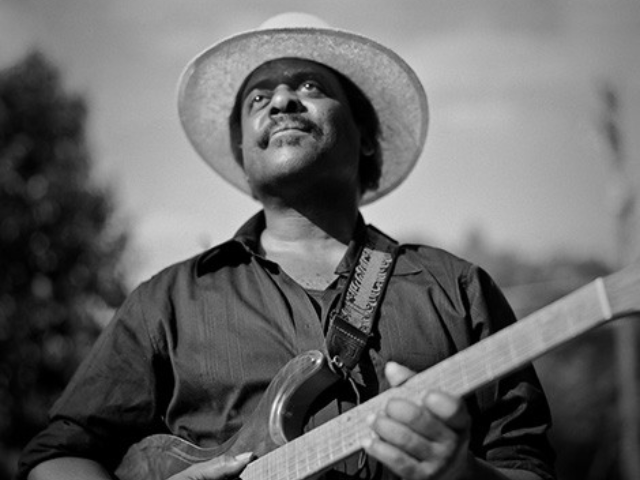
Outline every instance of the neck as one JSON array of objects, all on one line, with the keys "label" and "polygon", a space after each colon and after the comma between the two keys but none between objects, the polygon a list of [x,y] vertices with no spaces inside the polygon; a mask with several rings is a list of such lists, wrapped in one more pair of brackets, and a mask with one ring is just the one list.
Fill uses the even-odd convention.
[{"label": "neck", "polygon": [[277,263],[295,280],[305,288],[322,290],[336,279],[335,270],[343,257],[354,232],[358,217],[357,208],[335,212],[324,209],[302,212],[288,208],[277,208],[265,205],[266,227],[261,236],[261,245],[267,258]]},{"label": "neck", "polygon": [[348,244],[355,228],[358,216],[357,210],[348,214],[326,215],[310,215],[301,213],[295,210],[275,210],[265,208],[266,227],[265,232],[268,236],[279,241],[303,244],[320,244],[328,242],[336,242]]},{"label": "neck", "polygon": [[347,196],[334,191],[319,195],[295,195],[288,198],[281,196],[276,198],[270,197],[260,199],[264,209],[266,221],[266,231],[270,235],[281,240],[304,243],[310,242],[314,243],[334,240],[346,244],[350,241],[358,218],[359,196],[353,195]]}]

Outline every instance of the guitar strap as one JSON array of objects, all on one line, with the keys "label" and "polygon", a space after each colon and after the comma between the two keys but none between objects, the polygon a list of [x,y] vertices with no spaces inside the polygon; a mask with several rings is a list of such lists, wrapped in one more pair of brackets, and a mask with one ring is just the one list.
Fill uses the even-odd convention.
[{"label": "guitar strap", "polygon": [[333,369],[349,371],[355,367],[372,333],[376,316],[397,256],[398,244],[387,237],[374,227],[367,226],[366,237],[351,271],[346,287],[343,291],[337,308],[331,313],[330,324],[326,339],[327,350]]}]

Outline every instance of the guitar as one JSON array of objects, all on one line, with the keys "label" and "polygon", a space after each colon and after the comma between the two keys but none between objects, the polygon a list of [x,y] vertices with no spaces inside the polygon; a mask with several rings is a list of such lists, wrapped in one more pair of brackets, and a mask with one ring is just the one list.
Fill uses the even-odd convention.
[{"label": "guitar", "polygon": [[307,408],[317,395],[339,380],[329,367],[322,352],[311,351],[294,358],[274,378],[249,421],[226,444],[213,448],[201,448],[173,435],[153,435],[132,446],[115,473],[120,480],[165,479],[195,463],[211,459],[224,453],[235,455],[250,451],[257,457],[241,474],[242,480],[298,480],[319,474],[344,459],[360,451],[364,441],[372,435],[364,419],[383,408],[390,399],[396,397],[418,400],[427,389],[437,389],[458,396],[464,396],[522,366],[554,348],[610,320],[640,311],[640,265],[636,265],[604,278],[600,278],[518,322],[507,327],[411,378],[401,386],[388,390],[302,435],[303,422]]}]

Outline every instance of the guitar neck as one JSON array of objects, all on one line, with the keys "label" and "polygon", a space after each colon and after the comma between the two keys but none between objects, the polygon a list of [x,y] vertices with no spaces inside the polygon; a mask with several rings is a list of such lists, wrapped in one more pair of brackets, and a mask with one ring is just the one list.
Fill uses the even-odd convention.
[{"label": "guitar neck", "polygon": [[522,366],[554,348],[611,319],[613,315],[602,280],[597,280],[522,320],[473,345],[469,348],[416,375],[400,387],[388,390],[332,420],[291,441],[251,463],[242,474],[242,480],[299,480],[317,474],[360,450],[364,441],[371,435],[365,419],[380,410],[391,398],[398,397],[418,400],[427,390],[436,389],[458,396],[464,396]]},{"label": "guitar neck", "polygon": [[590,330],[612,319],[611,309],[601,283],[595,281],[522,320],[490,336],[459,353],[446,359],[424,373],[426,378],[423,382],[418,376],[411,379],[406,386],[410,395],[414,392],[419,396],[425,385],[445,391],[457,396],[464,396],[529,363],[540,356]]}]

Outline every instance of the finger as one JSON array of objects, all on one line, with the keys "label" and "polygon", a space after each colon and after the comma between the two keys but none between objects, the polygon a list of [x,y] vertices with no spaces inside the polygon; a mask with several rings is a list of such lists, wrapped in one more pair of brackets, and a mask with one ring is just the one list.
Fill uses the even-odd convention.
[{"label": "finger", "polygon": [[421,463],[410,455],[395,446],[385,442],[382,440],[374,437],[367,441],[364,446],[364,451],[371,457],[377,460],[386,466],[391,472],[395,473],[398,477],[409,480],[420,478],[426,478],[434,472],[433,465],[425,462]]},{"label": "finger", "polygon": [[416,459],[421,460],[428,458],[431,452],[431,446],[427,438],[413,430],[411,424],[407,424],[387,415],[382,414],[375,417],[371,424],[371,429],[378,439],[401,450]]},{"label": "finger", "polygon": [[427,394],[424,399],[424,404],[434,416],[438,418],[450,428],[458,432],[462,432],[468,429],[470,425],[470,417],[464,403],[460,398],[449,395],[442,392],[434,391]]},{"label": "finger", "polygon": [[373,432],[383,440],[406,452],[418,460],[425,461],[441,456],[446,457],[457,448],[458,443],[466,437],[466,432],[457,432],[426,408],[401,399],[393,399],[388,402],[383,415],[379,415],[372,424]]},{"label": "finger", "polygon": [[451,441],[455,435],[451,428],[438,416],[433,414],[429,409],[401,399],[393,399],[388,402],[384,412],[389,419],[404,425],[411,430],[417,435],[431,441]]},{"label": "finger", "polygon": [[409,378],[415,375],[415,372],[395,362],[389,361],[385,366],[385,375],[391,386],[395,387],[402,384]]}]

